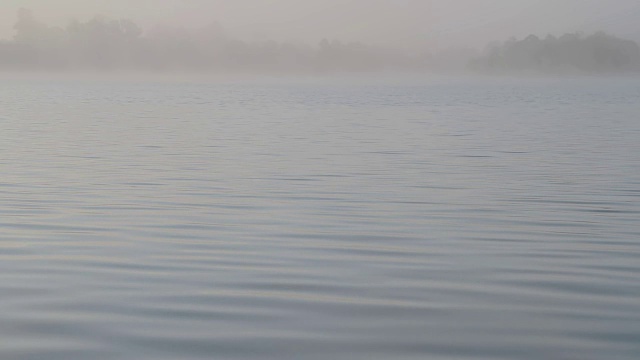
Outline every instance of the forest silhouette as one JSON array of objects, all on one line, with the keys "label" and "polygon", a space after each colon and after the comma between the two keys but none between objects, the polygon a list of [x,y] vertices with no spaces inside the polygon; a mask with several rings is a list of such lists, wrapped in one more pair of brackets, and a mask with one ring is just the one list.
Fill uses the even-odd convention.
[{"label": "forest silhouette", "polygon": [[512,39],[504,43],[491,44],[481,56],[475,56],[473,51],[465,49],[443,51],[432,53],[426,48],[401,51],[360,43],[325,39],[314,45],[269,40],[249,42],[231,36],[217,23],[195,30],[178,27],[162,26],[145,32],[131,20],[114,20],[100,15],[86,21],[73,20],[65,27],[55,27],[42,23],[29,9],[19,9],[13,39],[0,41],[0,70],[11,71],[136,71],[159,72],[239,72],[262,73],[357,72],[428,72],[469,70],[494,73],[517,72],[557,73],[568,72],[609,73],[640,70],[640,47],[633,41],[620,39],[601,32],[588,36],[577,34],[567,34],[558,38],[551,36],[541,39],[534,35],[519,41]]},{"label": "forest silhouette", "polygon": [[581,33],[567,34],[560,37],[549,35],[543,40],[533,34],[521,40],[511,39],[503,43],[495,43],[490,45],[482,56],[473,60],[470,66],[477,70],[498,73],[520,73],[524,72],[535,73],[613,73],[635,71],[640,71],[640,46],[634,41],[621,39],[603,32],[598,32],[587,36]]}]

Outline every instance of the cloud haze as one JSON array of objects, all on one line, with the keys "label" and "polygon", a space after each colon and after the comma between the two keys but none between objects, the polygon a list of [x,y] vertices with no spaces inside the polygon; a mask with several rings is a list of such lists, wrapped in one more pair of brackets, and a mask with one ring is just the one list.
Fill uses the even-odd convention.
[{"label": "cloud haze", "polygon": [[482,47],[491,40],[502,40],[511,36],[523,37],[531,33],[539,34],[602,30],[618,35],[640,38],[640,25],[636,20],[640,14],[640,2],[635,0],[513,0],[260,0],[108,0],[3,0],[0,6],[0,37],[12,38],[16,12],[21,7],[32,9],[45,23],[64,26],[73,18],[85,19],[100,13],[112,18],[130,18],[147,30],[158,24],[166,24],[190,26],[203,26],[214,21],[221,23],[228,31],[245,40],[262,40],[269,39],[293,41],[316,42],[323,38],[351,41],[359,40],[380,45],[411,46],[422,44],[439,47],[460,46]]}]

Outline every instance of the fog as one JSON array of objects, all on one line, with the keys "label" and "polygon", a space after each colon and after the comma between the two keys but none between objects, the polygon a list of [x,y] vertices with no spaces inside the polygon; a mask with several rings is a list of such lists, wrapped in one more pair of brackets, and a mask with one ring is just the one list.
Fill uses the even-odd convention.
[{"label": "fog", "polygon": [[636,20],[640,12],[640,2],[632,0],[482,0],[272,0],[137,0],[133,1],[121,0],[100,1],[96,0],[3,0],[0,6],[0,37],[12,37],[15,14],[20,7],[31,9],[45,22],[62,26],[73,18],[83,19],[99,14],[114,18],[130,18],[146,29],[160,23],[191,26],[203,26],[216,20],[230,31],[247,40],[270,38],[282,40],[318,41],[325,37],[354,41],[393,43],[417,43],[428,39],[441,45],[480,46],[489,41],[498,40],[511,36],[522,37],[532,33],[557,33],[602,30],[624,36],[640,36],[640,23]]},{"label": "fog", "polygon": [[[136,44],[155,53],[134,54],[122,44],[113,46],[113,51],[129,51],[127,63],[137,63],[136,67],[150,66],[142,57],[190,55],[215,52],[219,55],[215,66],[208,55],[179,66],[224,69],[222,63],[237,62],[242,51],[245,57],[263,57],[265,52],[278,52],[278,69],[322,69],[353,70],[363,63],[362,70],[403,68],[409,70],[465,68],[469,60],[486,55],[487,44],[503,41],[512,38],[520,41],[532,34],[542,39],[549,35],[560,37],[566,34],[604,32],[614,36],[635,41],[640,40],[640,3],[634,0],[482,0],[322,0],[137,0],[133,1],[63,0],[4,0],[0,6],[0,38],[4,39],[4,54],[16,52],[6,46],[20,37],[15,26],[19,9],[29,9],[38,23],[46,25],[46,33],[69,32],[70,24],[85,24],[84,30],[128,20],[126,24],[132,23],[145,43]],[[99,45],[80,51],[59,35],[59,48],[54,50],[48,45],[47,51],[53,51],[60,67],[86,62],[86,56],[93,56],[100,64],[92,63],[93,67],[110,67],[108,49],[97,49]],[[67,51],[84,52],[85,59],[81,61],[64,59]],[[243,69],[272,70],[275,66],[244,65]],[[23,54],[12,59],[14,67],[24,66]],[[178,45],[187,43],[199,48],[190,50]],[[157,63],[157,70],[167,69],[173,66]],[[236,51],[224,59],[221,53]],[[102,24],[92,23],[97,14]],[[40,38],[39,42],[54,42]],[[127,25],[120,29],[125,33]]]}]

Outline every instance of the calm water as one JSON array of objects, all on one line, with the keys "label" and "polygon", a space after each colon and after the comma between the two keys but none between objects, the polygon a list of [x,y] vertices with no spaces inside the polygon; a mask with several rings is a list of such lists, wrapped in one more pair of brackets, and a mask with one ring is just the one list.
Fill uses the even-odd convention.
[{"label": "calm water", "polygon": [[0,90],[0,359],[542,359],[585,360],[640,359],[640,79],[460,80],[348,81],[313,80],[218,83],[59,81],[2,81]]}]

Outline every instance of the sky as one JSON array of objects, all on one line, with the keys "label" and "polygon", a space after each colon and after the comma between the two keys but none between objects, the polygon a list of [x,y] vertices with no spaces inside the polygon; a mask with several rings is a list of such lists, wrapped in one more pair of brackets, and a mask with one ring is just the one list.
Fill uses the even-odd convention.
[{"label": "sky", "polygon": [[17,10],[22,7],[33,10],[38,18],[49,24],[63,26],[74,18],[82,20],[100,14],[114,18],[130,18],[147,30],[158,24],[191,27],[201,27],[217,21],[231,34],[246,40],[273,40],[317,43],[323,38],[365,42],[387,46],[407,47],[425,45],[436,48],[463,47],[481,48],[489,42],[505,40],[512,36],[520,38],[532,33],[543,36],[549,33],[560,34],[568,32],[604,30],[614,34],[640,40],[640,0],[372,0],[2,0],[0,4],[0,38],[11,39]]}]

